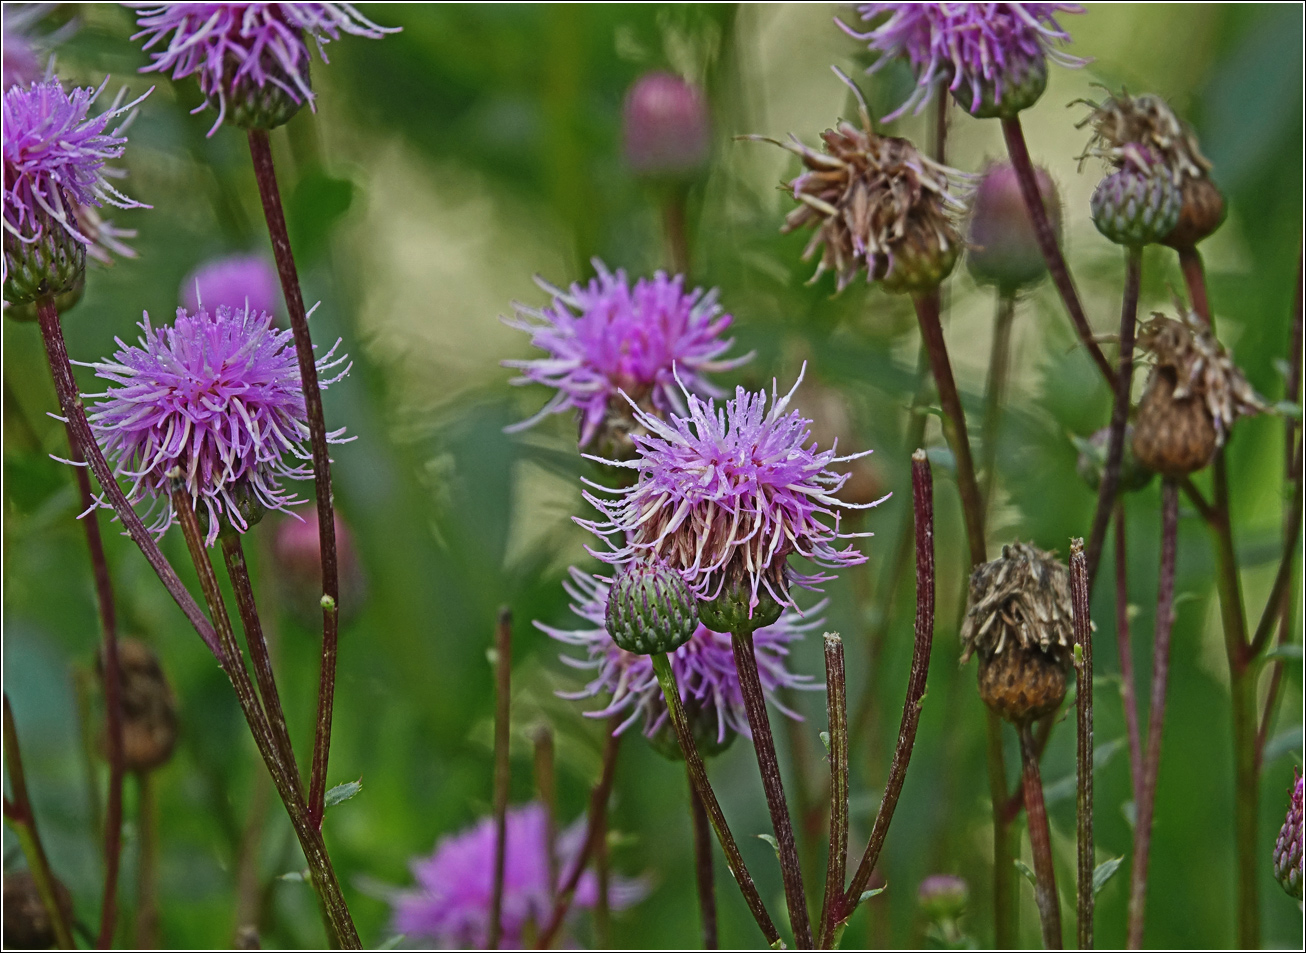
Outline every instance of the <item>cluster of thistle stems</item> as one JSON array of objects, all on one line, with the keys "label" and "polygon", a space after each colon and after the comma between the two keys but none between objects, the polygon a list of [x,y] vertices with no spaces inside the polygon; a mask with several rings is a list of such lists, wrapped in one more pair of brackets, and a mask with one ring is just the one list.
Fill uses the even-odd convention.
[{"label": "cluster of thistle stems", "polygon": [[[339,582],[327,434],[308,323],[286,225],[267,131],[249,130],[249,148],[292,329],[307,411],[316,495],[322,576],[322,651],[312,752],[306,777],[297,760],[278,693],[271,660],[239,534],[227,530],[221,534],[221,549],[253,671],[252,680],[194,509],[179,474],[170,496],[208,609],[207,616],[159,548],[119,486],[92,433],[72,371],[55,301],[48,297],[37,301],[38,320],[63,417],[85,516],[81,521],[88,540],[102,625],[109,785],[104,830],[105,879],[97,944],[106,948],[113,940],[117,909],[117,882],[121,858],[123,766],[121,685],[113,596],[87,469],[130,536],[229,678],[252,735],[301,845],[329,939],[334,947],[356,949],[361,944],[323,839],[338,634]],[[29,864],[62,945],[72,947],[68,913],[54,898],[53,877],[40,842],[23,781],[17,734],[5,699],[6,756],[15,793],[4,812],[19,831]]]}]

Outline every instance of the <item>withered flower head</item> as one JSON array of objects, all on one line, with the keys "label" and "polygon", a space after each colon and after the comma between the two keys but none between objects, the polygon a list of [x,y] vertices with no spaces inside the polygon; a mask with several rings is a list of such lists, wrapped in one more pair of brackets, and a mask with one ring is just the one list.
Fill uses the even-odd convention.
[{"label": "withered flower head", "polygon": [[1134,453],[1145,466],[1167,475],[1180,476],[1204,467],[1225,440],[1236,418],[1268,411],[1267,403],[1255,393],[1226,350],[1199,316],[1179,305],[1178,320],[1156,312],[1140,329],[1139,343],[1154,366],[1139,408],[1133,439]]},{"label": "withered flower head", "polygon": [[814,150],[793,137],[787,143],[756,136],[794,152],[801,158],[806,169],[786,186],[799,206],[788,214],[782,230],[785,234],[810,225],[816,229],[802,257],[807,260],[824,246],[813,282],[828,269],[836,272],[838,291],[846,287],[864,267],[869,281],[880,281],[885,290],[896,293],[922,293],[934,289],[952,270],[963,244],[957,223],[967,207],[958,194],[971,178],[924,156],[908,139],[878,135],[873,129],[866,103],[857,87],[836,69],[858,97],[861,128],[845,121],[822,133],[825,151]]},{"label": "withered flower head", "polygon": [[1093,157],[1102,159],[1115,169],[1154,167],[1180,191],[1182,202],[1178,223],[1160,240],[1174,247],[1190,247],[1216,230],[1223,221],[1225,210],[1223,197],[1209,177],[1212,165],[1202,153],[1196,137],[1190,126],[1178,118],[1163,98],[1150,94],[1131,96],[1123,90],[1100,103],[1082,100],[1093,111],[1076,126],[1092,125],[1092,135],[1080,161]]},{"label": "withered flower head", "polygon": [[1019,724],[1047,715],[1059,706],[1066,692],[1066,679],[1073,652],[1073,608],[1070,595],[1068,568],[1053,555],[1026,543],[1004,545],[1001,557],[976,567],[970,578],[967,613],[960,634],[963,645],[963,664],[975,653],[979,656],[979,690],[984,703],[1006,720]]}]

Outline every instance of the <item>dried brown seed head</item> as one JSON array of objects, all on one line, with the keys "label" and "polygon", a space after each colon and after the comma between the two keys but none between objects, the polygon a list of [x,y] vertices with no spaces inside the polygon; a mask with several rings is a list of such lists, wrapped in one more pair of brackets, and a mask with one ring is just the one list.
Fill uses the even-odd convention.
[{"label": "dried brown seed head", "polygon": [[[123,742],[124,765],[128,771],[144,772],[158,768],[170,759],[177,740],[178,726],[176,699],[155,653],[145,642],[134,638],[123,638],[118,641],[119,666],[122,690]],[[97,660],[97,675],[103,680],[103,653]],[[101,748],[106,750],[107,746],[102,737]]]}]

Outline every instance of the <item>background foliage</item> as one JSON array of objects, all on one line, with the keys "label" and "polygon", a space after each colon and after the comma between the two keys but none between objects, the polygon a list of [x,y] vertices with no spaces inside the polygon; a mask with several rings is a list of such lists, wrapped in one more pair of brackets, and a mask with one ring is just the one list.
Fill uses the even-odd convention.
[{"label": "background foliage", "polygon": [[[367,16],[405,31],[376,43],[346,37],[313,72],[320,103],[273,136],[295,246],[319,342],[342,336],[356,363],[350,379],[325,394],[328,420],[360,438],[335,452],[336,503],[354,531],[367,593],[342,637],[330,784],[362,777],[363,793],[329,812],[325,832],[366,944],[387,938],[387,891],[410,882],[407,860],[489,809],[492,682],[486,655],[497,605],[514,609],[514,800],[531,797],[529,729],[547,721],[559,735],[562,820],[579,816],[598,765],[599,726],[552,692],[578,683],[531,621],[571,622],[559,583],[569,563],[585,562],[574,430],[560,417],[518,438],[501,430],[543,403],[539,389],[511,390],[498,360],[528,353],[523,336],[498,324],[513,299],[540,304],[533,273],[560,284],[589,275],[592,255],[638,274],[666,265],[655,205],[620,162],[620,107],[625,90],[644,69],[669,66],[708,84],[716,120],[715,161],[692,195],[694,281],[719,287],[743,348],[759,352],[744,381],[792,380],[802,361],[851,417],[851,444],[874,447],[878,478],[893,497],[868,517],[870,566],[831,585],[827,626],[845,634],[854,707],[870,688],[874,730],[854,754],[854,843],[865,837],[896,731],[910,653],[910,582],[900,591],[881,664],[869,674],[864,633],[887,599],[867,596],[911,506],[904,424],[916,377],[916,333],[908,302],[859,285],[837,298],[797,260],[806,237],[777,234],[786,201],[773,187],[797,162],[781,149],[732,140],[739,133],[796,134],[809,141],[852,107],[829,63],[860,76],[859,47],[831,23],[836,6],[397,5],[366,5]],[[1259,391],[1278,400],[1301,240],[1302,124],[1301,10],[1293,5],[1101,5],[1065,19],[1088,69],[1055,71],[1047,94],[1024,118],[1035,159],[1051,170],[1065,201],[1067,251],[1095,328],[1115,328],[1124,256],[1092,229],[1087,203],[1098,169],[1076,170],[1082,109],[1064,107],[1096,83],[1162,94],[1195,126],[1231,206],[1229,221],[1204,247],[1221,334]],[[71,479],[49,456],[65,445],[35,326],[4,322],[4,688],[13,701],[36,806],[55,868],[73,891],[81,920],[94,921],[100,872],[75,686],[89,672],[99,631]],[[107,539],[124,632],[145,637],[161,656],[182,704],[183,737],[175,758],[160,774],[162,936],[169,946],[220,946],[232,938],[237,857],[252,813],[268,812],[256,846],[270,901],[265,945],[320,943],[308,887],[277,876],[298,869],[290,827],[274,800],[225,678],[126,538]],[[268,248],[243,136],[227,128],[210,138],[194,85],[141,76],[129,13],[115,6],[63,4],[82,26],[57,52],[60,75],[81,82],[157,86],[132,130],[127,192],[155,207],[119,216],[138,231],[139,259],[92,271],[85,300],[64,322],[74,359],[92,360],[131,336],[142,311],[169,316],[183,275],[212,254]],[[1232,795],[1227,685],[1209,540],[1199,518],[1181,512],[1177,618],[1149,897],[1148,946],[1221,946],[1233,941]],[[882,864],[890,889],[855,917],[844,945],[924,943],[914,890],[928,873],[959,873],[972,883],[971,935],[988,943],[989,838],[981,708],[971,668],[957,669],[956,627],[965,558],[961,521],[944,454],[937,454],[939,600],[936,651],[916,754]],[[1069,433],[1086,434],[1107,422],[1108,398],[1048,286],[1020,303],[990,545],[1020,538],[1063,551],[1088,529],[1094,496],[1076,477]],[[652,896],[615,921],[615,943],[664,948],[698,941],[684,772],[632,738],[618,765],[615,866],[650,877]],[[1235,517],[1250,612],[1259,612],[1279,546],[1283,425],[1275,419],[1241,423],[1229,451]],[[1099,860],[1128,853],[1130,797],[1109,586],[1096,596]],[[1301,914],[1272,881],[1269,856],[1301,749],[1301,667],[1295,668],[1267,759],[1262,808],[1266,945],[1300,946]],[[295,619],[270,563],[271,524],[254,530],[255,583],[275,625],[285,706],[300,751],[309,750],[318,634]],[[751,752],[738,744],[713,766],[715,783],[764,894],[783,910],[771,847],[750,835],[770,830]],[[994,303],[960,268],[948,285],[948,337],[966,404],[979,410]],[[1130,584],[1139,684],[1148,678],[1159,530],[1157,485],[1129,499]],[[1063,892],[1073,881],[1073,789],[1073,730],[1060,726],[1044,761]],[[786,778],[797,807],[818,790],[823,705],[818,693],[797,700],[810,717],[781,741],[805,769]],[[948,159],[969,171],[1002,154],[999,128],[954,112]],[[1181,282],[1171,252],[1151,249],[1146,260],[1142,313],[1165,306]],[[755,945],[758,934],[719,862],[723,945]],[[1099,897],[1099,944],[1122,944],[1127,878],[1120,874]],[[893,68],[861,81],[879,115],[900,101],[911,79]],[[124,908],[131,910],[135,831],[128,821]],[[797,650],[797,669],[821,672],[819,639]],[[1023,882],[1023,937],[1037,940],[1032,893]],[[906,119],[899,133],[924,140],[924,120]],[[6,829],[5,868],[21,861]],[[179,536],[164,548],[183,567]]]}]

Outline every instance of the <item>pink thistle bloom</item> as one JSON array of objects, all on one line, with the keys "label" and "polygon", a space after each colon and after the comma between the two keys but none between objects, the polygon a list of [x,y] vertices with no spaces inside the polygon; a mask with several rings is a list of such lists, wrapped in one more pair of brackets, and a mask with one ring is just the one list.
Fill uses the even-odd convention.
[{"label": "pink thistle bloom", "polygon": [[1303,834],[1303,779],[1300,773],[1295,773],[1294,782],[1290,789],[1290,801],[1288,810],[1273,851],[1273,865],[1275,878],[1287,893],[1299,901],[1303,899],[1303,875],[1304,867]]},{"label": "pink thistle bloom", "polygon": [[46,11],[46,4],[33,4],[23,6],[6,4],[0,14],[3,34],[2,55],[2,80],[5,91],[16,85],[27,86],[42,78],[45,72],[45,66],[37,52],[30,30]]},{"label": "pink thistle bloom", "polygon": [[[301,378],[290,330],[276,330],[269,314],[221,306],[213,313],[178,308],[175,326],[154,329],[146,313],[138,346],[120,345],[112,359],[85,365],[114,385],[101,394],[85,395],[98,400],[88,416],[94,433],[117,475],[132,481],[127,496],[135,502],[148,496],[160,511],[151,528],[160,535],[176,520],[169,492],[178,470],[198,515],[207,522],[207,545],[213,545],[224,522],[242,533],[268,509],[285,510],[301,501],[281,487],[281,480],[311,477],[311,455],[305,446],[309,435]],[[323,388],[346,376],[350,365],[332,377],[329,373],[347,360],[335,355],[339,341],[316,363]],[[343,429],[327,434],[330,442],[342,443]]]},{"label": "pink thistle bloom", "polygon": [[[392,899],[392,930],[413,939],[423,940],[440,949],[484,949],[489,932],[496,836],[493,817],[485,817],[468,829],[440,838],[432,855],[411,862],[417,889],[397,892]],[[535,802],[507,809],[505,874],[501,921],[503,931],[499,948],[523,948],[528,925],[540,930],[548,920],[554,905],[550,874],[553,866],[565,877],[581,850],[585,833],[583,822],[558,836],[552,865],[549,856],[547,811],[541,803]],[[609,906],[621,910],[641,900],[646,891],[643,883],[613,876],[609,884]],[[572,908],[593,909],[598,899],[598,880],[591,870],[581,875]]]},{"label": "pink thistle bloom", "polygon": [[[1025,85],[1033,73],[1046,77],[1046,59],[1068,67],[1081,67],[1086,61],[1060,51],[1054,44],[1068,42],[1070,37],[1055,20],[1058,13],[1083,13],[1083,7],[1073,3],[858,3],[856,10],[865,23],[887,13],[888,18],[879,26],[861,33],[836,20],[851,37],[868,42],[870,50],[882,54],[870,71],[876,71],[894,58],[907,58],[917,78],[917,88],[904,104],[883,119],[888,122],[911,110],[918,115],[932,97],[936,83],[942,80],[972,114],[979,109],[986,90],[999,102],[1011,87]],[[1040,81],[1034,99],[1043,90]]]},{"label": "pink thistle bloom", "polygon": [[[605,627],[605,613],[611,581],[573,568],[563,586],[572,599],[571,610],[593,627],[565,630],[536,623],[537,628],[559,641],[585,649],[585,659],[563,656],[563,662],[578,669],[595,671],[595,677],[579,692],[562,694],[562,698],[581,699],[610,695],[607,705],[585,714],[590,717],[605,718],[618,714],[628,714],[615,733],[622,733],[643,717],[643,734],[651,739],[668,727],[668,709],[649,656],[623,651],[612,639]],[[668,654],[686,709],[710,724],[716,745],[725,744],[732,733],[752,738],[735,664],[730,634],[715,633],[700,623],[689,641]],[[769,700],[786,715],[800,721],[803,717],[785,706],[776,693],[781,689],[822,689],[810,676],[791,673],[786,666],[790,644],[823,624],[822,618],[806,619],[793,610],[786,610],[775,624],[757,629],[753,634],[761,684]],[[808,612],[820,612],[825,606],[824,599]]]},{"label": "pink thistle bloom", "polygon": [[870,508],[887,498],[861,505],[845,503],[834,496],[850,476],[832,471],[829,466],[858,459],[872,451],[841,457],[832,449],[820,452],[810,434],[811,421],[787,406],[802,377],[801,373],[792,390],[781,399],[773,387],[769,411],[765,392],[749,393],[740,386],[722,408],[685,390],[688,412],[662,420],[635,407],[635,420],[649,432],[632,436],[639,455],[631,461],[599,461],[639,471],[635,486],[614,490],[586,480],[591,489],[617,497],[608,501],[588,491],[583,495],[603,516],[602,521],[575,520],[607,542],[610,551],[591,553],[609,564],[622,565],[633,560],[660,559],[679,573],[701,603],[717,599],[728,584],[750,590],[749,614],[758,604],[759,587],[779,605],[797,608],[788,594],[790,582],[811,590],[835,577],[827,574],[802,575],[786,570],[786,558],[792,553],[830,569],[863,563],[867,558],[850,544],[840,550],[837,541],[870,534],[840,533],[840,510]]},{"label": "pink thistle bloom", "polygon": [[716,291],[684,290],[684,276],[670,277],[660,270],[651,279],[640,278],[632,286],[623,269],[612,274],[597,258],[593,263],[598,275],[585,286],[574,282],[566,292],[537,279],[540,286],[554,297],[551,306],[538,310],[516,305],[518,317],[503,322],[531,335],[533,345],[549,353],[548,358],[503,361],[503,365],[523,371],[513,384],[539,383],[556,389],[556,393],[536,415],[507,429],[515,431],[530,427],[546,416],[576,408],[581,420],[580,445],[587,446],[603,422],[611,400],[620,393],[661,413],[686,411],[677,377],[688,391],[709,397],[722,395],[703,375],[736,368],[751,359],[752,353],[728,360],[720,358],[735,342],[720,337],[734,319],[721,311]]},{"label": "pink thistle bloom", "polygon": [[377,40],[399,29],[375,25],[349,3],[200,3],[178,2],[146,7],[138,15],[139,30],[132,39],[146,38],[143,50],[161,47],[151,54],[153,62],[141,71],[169,72],[175,81],[196,73],[202,93],[218,107],[218,116],[209,136],[222,124],[231,101],[271,87],[297,108],[306,102],[315,109],[309,74],[310,55],[306,38],[314,40],[323,63],[328,62],[324,46],[345,33]]},{"label": "pink thistle bloom", "polygon": [[183,280],[180,290],[180,299],[186,310],[193,312],[205,308],[215,310],[223,305],[239,312],[246,306],[254,313],[275,313],[282,296],[279,278],[271,263],[262,254],[234,255],[211,259],[200,265]]},{"label": "pink thistle bloom", "polygon": [[[149,207],[122,194],[108,180],[125,174],[107,164],[122,156],[128,139],[123,135],[138,105],[152,90],[128,104],[122,92],[108,109],[92,117],[89,111],[104,89],[75,88],[69,93],[57,79],[25,87],[15,86],[5,90],[3,109],[5,276],[9,273],[12,241],[29,247],[42,239],[66,237],[84,245],[92,256],[106,260],[109,250],[130,253],[117,239],[135,234],[114,229],[100,220],[96,209],[109,205],[124,209]],[[47,236],[46,229],[56,229],[60,234]],[[122,119],[110,132],[109,122]]]}]

